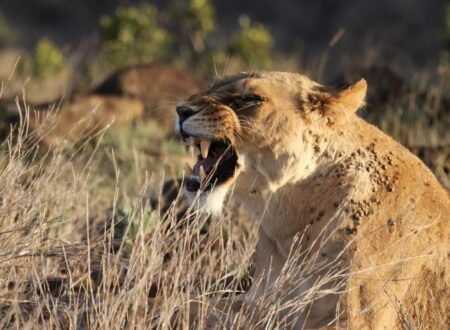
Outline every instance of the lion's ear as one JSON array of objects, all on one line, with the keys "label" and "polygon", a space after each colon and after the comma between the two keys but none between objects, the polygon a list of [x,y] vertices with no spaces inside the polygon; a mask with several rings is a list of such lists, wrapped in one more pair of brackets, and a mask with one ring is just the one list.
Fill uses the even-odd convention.
[{"label": "lion's ear", "polygon": [[343,90],[331,96],[326,102],[328,107],[333,108],[340,108],[347,111],[355,112],[359,109],[365,105],[365,98],[367,90],[367,83],[365,79],[362,79],[357,82]]}]

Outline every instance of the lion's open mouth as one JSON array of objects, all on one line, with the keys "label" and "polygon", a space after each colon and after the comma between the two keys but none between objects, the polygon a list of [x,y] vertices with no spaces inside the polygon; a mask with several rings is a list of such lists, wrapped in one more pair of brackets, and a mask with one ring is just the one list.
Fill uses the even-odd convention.
[{"label": "lion's open mouth", "polygon": [[186,189],[191,192],[195,192],[199,190],[208,190],[223,183],[233,176],[237,166],[237,161],[238,159],[237,152],[231,144],[225,141],[213,140],[191,136],[183,139],[183,141],[187,146],[196,147],[199,152],[197,159],[197,161],[188,177],[186,184]]}]

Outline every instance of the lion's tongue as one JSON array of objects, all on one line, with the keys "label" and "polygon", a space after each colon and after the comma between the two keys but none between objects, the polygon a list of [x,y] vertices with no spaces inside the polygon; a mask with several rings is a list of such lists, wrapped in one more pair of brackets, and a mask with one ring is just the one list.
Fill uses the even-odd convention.
[{"label": "lion's tongue", "polygon": [[217,150],[216,149],[214,153],[209,155],[208,157],[197,162],[194,166],[192,175],[197,176],[199,176],[200,168],[202,165],[205,172],[207,174],[210,170],[212,168],[217,164],[227,159],[232,155],[230,151],[225,148],[221,148]]}]

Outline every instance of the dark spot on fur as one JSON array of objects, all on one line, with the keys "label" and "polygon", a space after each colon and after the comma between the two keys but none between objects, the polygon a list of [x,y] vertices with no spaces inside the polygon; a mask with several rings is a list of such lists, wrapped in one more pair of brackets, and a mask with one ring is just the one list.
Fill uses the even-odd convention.
[{"label": "dark spot on fur", "polygon": [[319,220],[324,216],[325,212],[322,210],[318,213],[317,218],[317,220]]},{"label": "dark spot on fur", "polygon": [[297,96],[295,99],[295,100],[297,104],[297,108],[303,112],[305,111],[306,103],[301,96]]},{"label": "dark spot on fur", "polygon": [[357,233],[357,229],[355,228],[347,227],[346,226],[345,231],[348,235],[351,235]]}]

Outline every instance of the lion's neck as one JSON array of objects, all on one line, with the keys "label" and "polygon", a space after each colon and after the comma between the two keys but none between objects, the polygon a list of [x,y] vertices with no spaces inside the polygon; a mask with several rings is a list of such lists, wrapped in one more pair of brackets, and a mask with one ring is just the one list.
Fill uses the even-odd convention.
[{"label": "lion's neck", "polygon": [[[364,136],[377,136],[380,140],[384,139],[384,135],[370,125],[357,119],[353,124],[352,131],[336,129],[325,138],[312,130],[299,137],[301,141],[297,145],[307,145],[299,151],[278,154],[276,163],[262,157],[255,162],[255,173],[251,175],[243,175],[246,179],[237,191],[242,191],[240,198],[268,232],[275,233],[280,237],[289,237],[292,233],[283,230],[299,230],[315,219],[320,219],[325,222],[338,215],[352,202],[366,198],[372,194],[373,185],[372,168],[368,167],[373,161],[370,139]],[[378,156],[384,157],[383,153]]]},{"label": "lion's neck", "polygon": [[[266,179],[272,191],[274,191],[286,185],[301,184],[313,177],[323,176],[332,170],[346,158],[364,158],[364,149],[368,147],[374,135],[379,136],[380,140],[388,137],[371,125],[356,117],[351,117],[351,123],[346,123],[345,128],[313,127],[294,136],[286,144],[292,144],[288,147],[280,150],[272,149],[268,152],[262,153],[269,156],[261,156],[256,162],[256,171]],[[352,177],[359,174],[357,170],[355,173],[351,173]],[[361,176],[367,176],[363,172]]]}]

